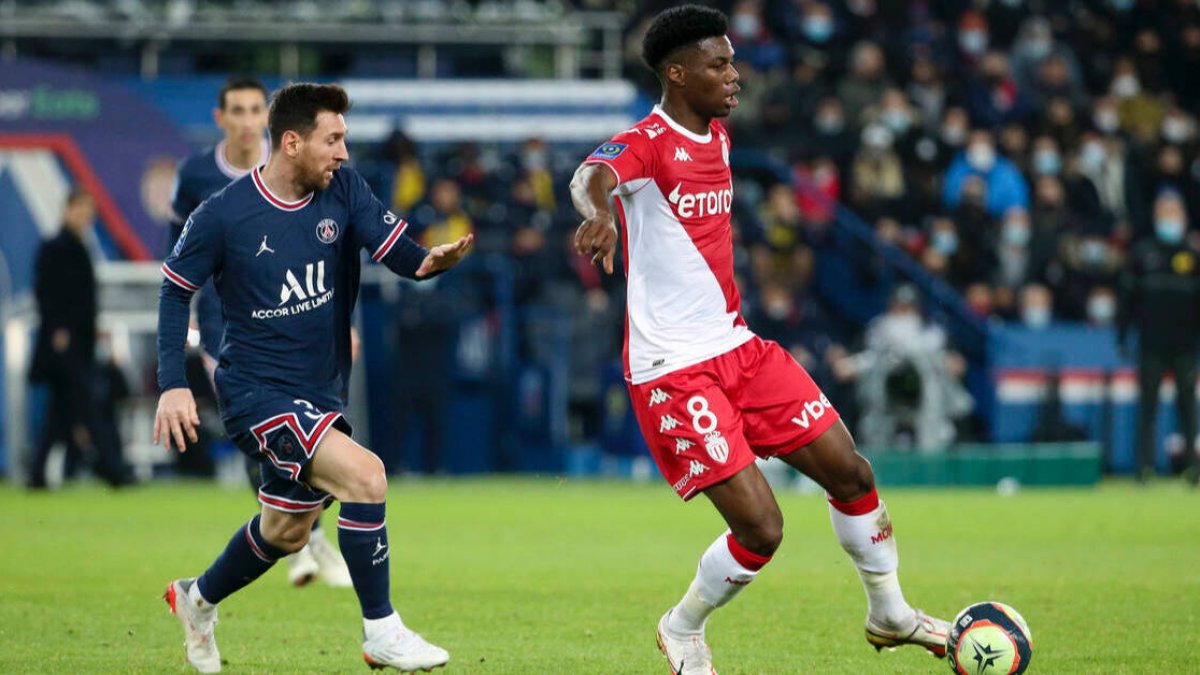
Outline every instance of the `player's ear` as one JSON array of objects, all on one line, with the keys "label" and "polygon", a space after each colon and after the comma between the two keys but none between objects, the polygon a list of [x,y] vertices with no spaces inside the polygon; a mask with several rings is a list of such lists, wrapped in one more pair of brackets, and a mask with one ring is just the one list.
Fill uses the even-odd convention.
[{"label": "player's ear", "polygon": [[662,75],[665,82],[681,87],[685,86],[685,73],[686,69],[682,63],[672,62],[665,65],[662,71]]},{"label": "player's ear", "polygon": [[285,131],[281,139],[281,148],[283,152],[289,156],[294,157],[298,154],[298,146],[301,139],[300,135],[296,132],[292,130]]},{"label": "player's ear", "polygon": [[213,120],[215,124],[219,127],[222,125],[222,120],[223,114],[222,109],[218,107],[212,110]]}]

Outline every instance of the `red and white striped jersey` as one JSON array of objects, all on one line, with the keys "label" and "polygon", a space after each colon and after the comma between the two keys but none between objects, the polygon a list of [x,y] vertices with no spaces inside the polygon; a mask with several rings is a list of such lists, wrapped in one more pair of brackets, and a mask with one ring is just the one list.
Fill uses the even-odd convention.
[{"label": "red and white striped jersey", "polygon": [[627,319],[624,355],[626,378],[637,385],[734,349],[754,337],[740,314],[740,296],[734,281],[731,212],[733,198],[727,132],[717,120],[711,121],[708,133],[700,136],[682,127],[657,106],[648,117],[601,146],[584,161],[607,165],[616,175],[618,184],[613,194],[622,228],[627,277]]}]

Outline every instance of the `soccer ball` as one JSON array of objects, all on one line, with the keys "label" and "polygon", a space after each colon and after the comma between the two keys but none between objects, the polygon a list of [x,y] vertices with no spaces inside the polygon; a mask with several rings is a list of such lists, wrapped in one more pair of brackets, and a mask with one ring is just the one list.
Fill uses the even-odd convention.
[{"label": "soccer ball", "polygon": [[951,626],[947,641],[947,658],[954,672],[960,675],[1015,675],[1024,672],[1028,667],[1032,654],[1032,638],[1027,623],[1017,611],[1008,605],[996,602],[982,602],[967,607],[956,616]]}]

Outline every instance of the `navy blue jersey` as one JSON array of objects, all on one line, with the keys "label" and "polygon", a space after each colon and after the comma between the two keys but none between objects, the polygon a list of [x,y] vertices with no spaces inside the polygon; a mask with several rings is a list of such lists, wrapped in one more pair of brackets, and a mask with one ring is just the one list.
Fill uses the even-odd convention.
[{"label": "navy blue jersey", "polygon": [[[187,219],[196,208],[206,199],[222,189],[232,181],[247,175],[249,171],[232,166],[225,158],[225,150],[227,142],[223,140],[211,149],[184,159],[178,166],[175,190],[172,200],[172,209],[177,220],[172,222],[167,248],[168,252],[172,250]],[[261,155],[263,165],[270,158],[270,143],[264,137]]]},{"label": "navy blue jersey", "polygon": [[341,411],[349,372],[351,316],[358,292],[362,250],[403,276],[412,277],[428,252],[403,234],[408,224],[390,212],[371,192],[363,177],[349,167],[336,170],[330,186],[295,202],[286,202],[269,192],[258,168],[211,197],[192,213],[173,252],[162,265],[164,275],[159,324],[159,385],[163,390],[187,385],[182,373],[182,336],[186,331],[186,313],[180,329],[179,305],[211,277],[214,282],[226,327],[218,359],[215,383],[226,420],[252,412],[257,398],[266,390],[288,393],[330,411]]},{"label": "navy blue jersey", "polygon": [[[214,147],[202,153],[190,156],[181,162],[178,168],[174,195],[172,199],[172,208],[176,218],[170,225],[167,252],[173,250],[188,217],[204,200],[224,188],[232,181],[247,175],[250,171],[237,168],[227,161],[225,155],[227,141],[223,140]],[[196,310],[202,346],[207,353],[214,355],[218,354],[224,326],[221,317],[220,305],[211,284],[207,284],[199,293]],[[264,165],[270,155],[270,142],[264,137],[260,156]]]}]

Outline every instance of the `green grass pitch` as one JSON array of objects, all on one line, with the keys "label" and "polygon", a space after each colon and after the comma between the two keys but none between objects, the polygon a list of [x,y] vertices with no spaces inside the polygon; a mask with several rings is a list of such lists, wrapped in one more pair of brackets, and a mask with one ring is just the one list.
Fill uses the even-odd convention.
[{"label": "green grass pitch", "polygon": [[[392,483],[388,513],[393,600],[408,624],[451,651],[450,673],[667,673],[655,644],[655,622],[686,588],[700,554],[723,527],[703,498],[684,506],[666,486],[525,479],[471,479]],[[1142,489],[1114,481],[1094,490],[1025,490],[1007,498],[986,490],[885,490],[901,550],[901,580],[911,603],[946,618],[975,600],[994,599],[1014,605],[1030,622],[1034,640],[1033,673],[1192,673],[1200,669],[1200,495],[1173,481]],[[114,494],[89,486],[44,495],[0,488],[0,673],[185,673],[181,631],[160,597],[168,579],[199,574],[255,508],[248,490],[227,490],[204,484],[159,485]],[[818,495],[780,494],[786,520],[784,544],[770,566],[744,594],[710,620],[709,639],[722,675],[762,673],[944,673],[949,667],[915,647],[877,654],[862,638],[865,599],[854,571],[833,537],[824,502]],[[354,593],[320,586],[291,589],[281,566],[223,604],[217,634],[227,673],[364,673]]]}]

